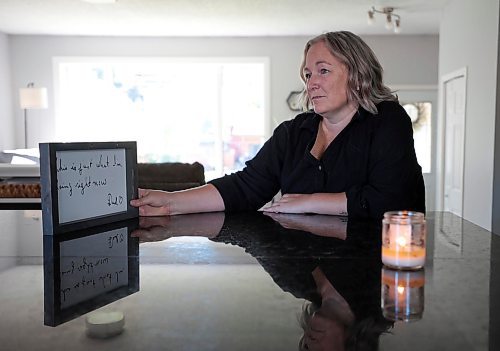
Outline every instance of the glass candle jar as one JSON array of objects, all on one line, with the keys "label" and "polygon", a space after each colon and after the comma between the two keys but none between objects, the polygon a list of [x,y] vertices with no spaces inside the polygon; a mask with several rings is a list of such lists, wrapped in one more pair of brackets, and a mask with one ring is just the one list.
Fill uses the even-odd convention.
[{"label": "glass candle jar", "polygon": [[384,214],[382,225],[382,260],[383,264],[391,268],[407,270],[414,270],[422,268],[425,264],[426,250],[425,244],[426,240],[426,224],[424,214],[419,212],[405,211],[391,211]]},{"label": "glass candle jar", "polygon": [[408,322],[418,320],[422,318],[424,309],[424,297],[425,275],[424,270],[410,271],[393,270],[384,267],[382,269],[381,280],[381,304],[383,315],[387,319],[393,321],[403,321]]}]

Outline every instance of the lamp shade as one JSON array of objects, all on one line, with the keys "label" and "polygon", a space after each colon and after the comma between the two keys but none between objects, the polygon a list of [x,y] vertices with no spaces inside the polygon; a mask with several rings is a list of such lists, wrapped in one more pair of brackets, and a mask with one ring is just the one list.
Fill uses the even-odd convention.
[{"label": "lamp shade", "polygon": [[21,109],[44,109],[48,107],[47,89],[43,87],[39,88],[31,87],[28,87],[19,89],[20,99],[20,105]]}]

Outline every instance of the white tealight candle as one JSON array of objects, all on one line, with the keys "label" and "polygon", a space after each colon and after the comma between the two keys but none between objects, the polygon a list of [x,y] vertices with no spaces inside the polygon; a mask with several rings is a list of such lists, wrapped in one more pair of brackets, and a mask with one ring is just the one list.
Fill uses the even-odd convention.
[{"label": "white tealight candle", "polygon": [[118,311],[98,311],[89,314],[86,318],[87,336],[94,338],[107,338],[115,336],[121,333],[125,324],[124,317],[123,313]]}]

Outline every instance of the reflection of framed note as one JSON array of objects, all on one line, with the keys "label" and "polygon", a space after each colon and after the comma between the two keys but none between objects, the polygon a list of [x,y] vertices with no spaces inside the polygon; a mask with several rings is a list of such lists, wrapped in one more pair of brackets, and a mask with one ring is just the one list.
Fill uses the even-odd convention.
[{"label": "reflection of framed note", "polygon": [[138,216],[138,209],[129,205],[130,199],[137,197],[137,165],[136,142],[101,142],[97,143],[40,143],[40,174],[43,223],[43,235],[52,235],[86,228],[92,226],[105,224]]},{"label": "reflection of framed note", "polygon": [[75,232],[67,233],[63,236],[44,236],[43,242],[44,248],[44,324],[50,326],[56,326],[112,302],[139,291],[139,240],[130,236],[138,224],[136,219],[91,228]]}]

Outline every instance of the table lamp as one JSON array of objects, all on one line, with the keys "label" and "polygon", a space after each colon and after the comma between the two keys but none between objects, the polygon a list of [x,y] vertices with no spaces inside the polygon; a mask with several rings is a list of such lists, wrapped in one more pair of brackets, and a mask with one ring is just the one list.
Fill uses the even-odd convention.
[{"label": "table lamp", "polygon": [[20,106],[24,111],[24,121],[25,143],[25,148],[28,148],[27,135],[27,110],[32,109],[46,109],[48,106],[47,90],[45,87],[35,88],[34,83],[30,82],[26,88],[19,89],[20,102]]}]

